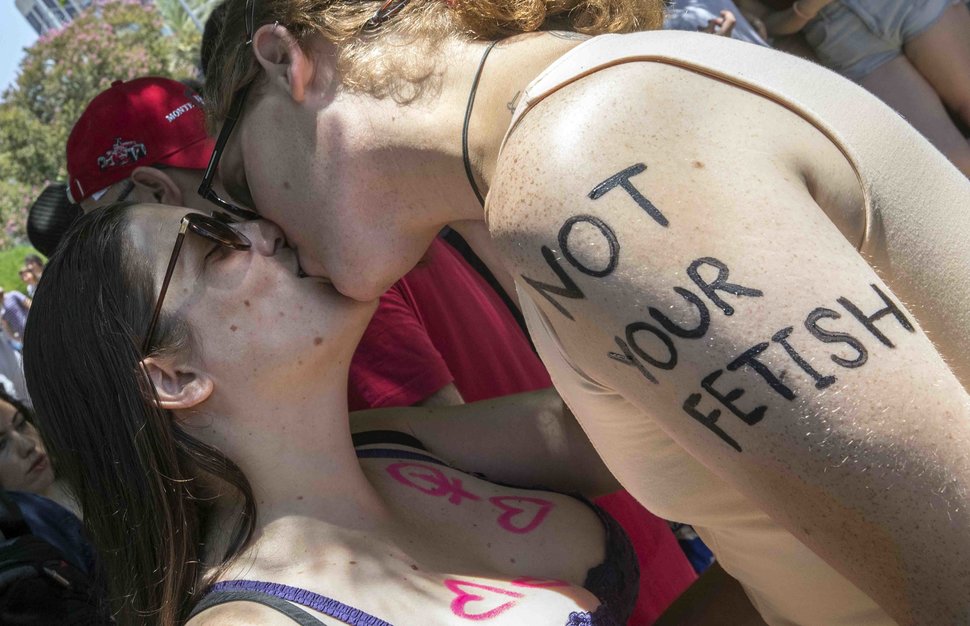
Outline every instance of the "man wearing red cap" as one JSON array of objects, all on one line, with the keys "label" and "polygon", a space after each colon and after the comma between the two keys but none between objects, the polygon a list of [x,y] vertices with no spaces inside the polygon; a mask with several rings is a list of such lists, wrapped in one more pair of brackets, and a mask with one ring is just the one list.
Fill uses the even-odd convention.
[{"label": "man wearing red cap", "polygon": [[197,195],[196,191],[214,146],[213,140],[206,135],[201,97],[193,89],[173,80],[157,77],[144,77],[125,82],[117,81],[92,100],[75,125],[67,141],[68,197],[87,211],[99,206],[125,199],[143,202],[155,202],[210,211],[213,207]]}]

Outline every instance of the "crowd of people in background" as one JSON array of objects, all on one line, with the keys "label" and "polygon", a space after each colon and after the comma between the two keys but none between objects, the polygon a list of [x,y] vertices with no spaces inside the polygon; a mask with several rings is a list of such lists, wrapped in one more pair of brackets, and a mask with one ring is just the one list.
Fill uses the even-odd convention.
[{"label": "crowd of people in background", "polygon": [[[502,552],[489,566],[514,582],[499,588],[487,582],[488,568],[447,585],[453,615],[484,619],[466,606],[490,594],[516,600],[561,584],[576,589],[574,604],[540,596],[535,610],[568,613],[570,625],[715,624],[727,606],[735,626],[765,623],[690,525],[654,516],[614,481],[588,479],[610,474],[588,446],[568,412],[548,417],[559,397],[541,395],[553,382],[528,337],[513,289],[468,247],[475,234],[445,228],[414,268],[381,295],[368,326],[354,326],[365,315],[330,302],[300,301],[299,291],[241,292],[220,310],[239,317],[262,312],[259,326],[175,323],[160,313],[166,288],[142,294],[139,279],[163,274],[181,289],[192,281],[172,271],[180,254],[201,267],[230,250],[250,250],[268,259],[287,254],[287,270],[268,266],[267,275],[281,285],[304,271],[274,226],[229,226],[208,217],[214,201],[196,192],[208,182],[217,195],[217,214],[226,217],[224,183],[205,179],[216,143],[206,130],[200,83],[143,77],[116,83],[94,98],[75,126],[66,147],[69,180],[32,209],[27,228],[48,255],[72,227],[67,246],[76,259],[111,258],[153,273],[139,276],[70,264],[55,255],[49,280],[41,256],[27,255],[19,272],[24,291],[0,291],[0,488],[51,498],[71,522],[33,521],[84,571],[112,568],[102,592],[124,598],[115,609],[133,624],[139,612],[156,611],[164,623],[182,623],[222,603],[246,598],[294,616],[293,602],[352,624],[366,612],[341,604],[336,614],[320,608],[334,604],[294,573],[288,585],[264,582],[253,586],[233,559],[245,559],[267,582],[281,565],[252,548],[298,540],[250,518],[231,535],[203,525],[209,512],[189,485],[209,470],[245,495],[246,514],[256,516],[250,485],[277,483],[302,504],[265,502],[266,509],[280,515],[349,495],[334,484],[315,483],[305,502],[298,475],[259,464],[276,440],[251,434],[275,425],[250,407],[281,406],[294,391],[339,415],[344,401],[351,411],[391,410],[349,415],[349,431],[292,416],[293,432],[278,439],[294,450],[321,428],[339,442],[354,437],[351,457],[336,444],[302,449],[304,461],[320,454],[374,472],[380,494],[429,494],[444,502],[496,501],[503,510],[495,533],[470,548],[445,532],[455,562],[475,573],[480,554]],[[662,27],[707,33],[780,50],[822,63],[873,93],[906,118],[963,173],[970,178],[970,15],[965,0],[891,1],[853,0],[670,0]],[[164,363],[145,366],[160,405],[191,427],[163,423],[161,409],[132,400],[123,413],[107,401],[86,418],[58,410],[58,394],[78,383],[73,374],[44,372],[55,355],[77,368],[93,367],[90,355],[58,345],[109,328],[96,342],[116,369],[103,371],[95,397],[140,397],[129,333],[140,324],[150,329],[143,345],[189,365],[173,369]],[[79,458],[60,460],[74,484],[99,484],[105,493],[76,493],[58,479],[37,429],[23,369],[25,330],[36,360],[26,365],[34,381],[54,381],[41,400],[54,450],[78,450]],[[521,461],[527,443],[549,444],[530,430],[531,419],[565,426],[549,431],[571,444],[574,457],[535,456],[558,468],[575,460],[590,476],[542,472]],[[474,437],[485,450],[500,450],[474,422],[507,419],[510,414],[525,422],[520,446],[500,464],[468,451],[461,443]],[[515,515],[535,509],[536,527],[555,508],[574,558],[515,542],[534,527],[516,526]],[[165,555],[158,528],[121,526],[105,512],[124,509],[123,497],[138,493],[141,522],[153,515],[186,533]],[[144,428],[175,487],[151,483],[147,452],[123,453],[125,434]],[[483,509],[461,518],[455,505],[432,511],[415,505],[401,517],[449,528],[487,516]],[[102,294],[119,284],[139,296],[116,311],[99,298],[87,315],[78,285]],[[221,350],[239,350],[223,361],[206,352],[208,374],[188,356],[203,331],[219,338]],[[190,421],[205,401],[215,402],[228,423],[245,423],[249,434]],[[317,327],[313,346],[263,333],[267,325]],[[272,381],[282,394],[258,386],[200,392],[197,380]],[[208,566],[216,568],[205,584],[220,580],[191,614],[183,609]],[[30,316],[33,297],[71,299],[70,315],[48,306],[39,321]],[[136,140],[137,148],[104,167],[105,151],[120,137]],[[577,499],[541,491],[510,490],[504,483],[529,481],[581,496]],[[609,544],[605,558],[578,533],[565,529],[584,528]],[[116,468],[103,466],[95,456],[103,447],[125,459]],[[223,444],[246,463],[247,475],[215,450]],[[321,320],[340,319],[352,317],[338,340]],[[165,256],[156,258],[147,242],[164,230]],[[287,369],[299,360],[314,364],[314,376],[303,377]],[[531,413],[487,401],[528,392],[516,401]],[[400,407],[456,407],[470,403],[471,407],[409,414]],[[332,588],[353,597],[353,581],[339,580]],[[620,573],[590,583],[597,566]],[[220,509],[211,518],[231,528],[234,518]],[[97,236],[109,232],[135,247],[123,247]],[[701,592],[719,600],[710,613],[696,609],[707,602]],[[417,438],[386,435],[404,424]],[[206,42],[219,37],[215,20],[209,20]],[[336,470],[323,462],[304,466],[324,473]],[[206,541],[218,546],[226,560],[206,551]],[[543,575],[520,571],[519,557]],[[537,543],[553,547],[558,537],[552,533]],[[354,513],[374,505],[357,497]],[[380,543],[385,537],[376,531],[364,539]],[[97,437],[66,431],[88,427]],[[54,212],[71,219],[49,220],[53,197]],[[707,571],[709,588],[695,583]],[[124,586],[148,580],[147,589]],[[195,236],[208,247],[185,243]],[[180,562],[193,564],[176,576]],[[80,532],[83,517],[91,536]]]},{"label": "crowd of people in background", "polygon": [[21,358],[23,335],[31,305],[33,295],[44,268],[44,260],[36,254],[29,254],[24,259],[24,264],[19,273],[26,294],[19,290],[6,291],[0,286],[0,387],[10,396],[26,403],[30,402],[23,376]]}]

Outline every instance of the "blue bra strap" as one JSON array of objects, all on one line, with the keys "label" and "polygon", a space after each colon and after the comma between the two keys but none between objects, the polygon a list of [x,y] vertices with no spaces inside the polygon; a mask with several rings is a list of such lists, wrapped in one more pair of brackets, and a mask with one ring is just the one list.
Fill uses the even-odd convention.
[{"label": "blue bra strap", "polygon": [[394,626],[389,623],[360,610],[341,603],[331,598],[304,589],[276,583],[247,580],[233,580],[216,583],[212,588],[212,593],[220,593],[224,591],[254,591],[290,601],[323,613],[341,621],[351,626]]},{"label": "blue bra strap", "polygon": [[212,607],[230,602],[245,601],[256,603],[269,607],[285,615],[301,626],[325,626],[325,623],[314,617],[293,604],[273,595],[261,592],[249,590],[229,591],[231,590],[210,592],[198,602],[189,615],[189,619]]}]

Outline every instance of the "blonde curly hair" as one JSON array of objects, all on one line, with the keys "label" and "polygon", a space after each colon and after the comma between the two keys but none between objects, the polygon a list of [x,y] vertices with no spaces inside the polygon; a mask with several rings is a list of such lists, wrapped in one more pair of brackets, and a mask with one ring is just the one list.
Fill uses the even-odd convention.
[{"label": "blonde curly hair", "polygon": [[[345,86],[379,97],[391,97],[400,102],[410,101],[421,93],[426,79],[434,73],[433,59],[438,46],[450,37],[463,36],[471,39],[492,40],[517,34],[546,30],[567,30],[589,35],[629,32],[659,28],[663,21],[664,0],[409,0],[398,14],[373,30],[365,30],[365,24],[383,3],[379,0],[253,0],[254,31],[262,25],[276,23],[286,26],[306,52],[311,52],[311,38],[321,35],[339,46],[337,67]],[[214,128],[226,118],[234,95],[258,78],[259,66],[246,44],[246,0],[224,0],[208,20],[202,44],[202,57],[205,74],[205,98],[209,124]]]}]

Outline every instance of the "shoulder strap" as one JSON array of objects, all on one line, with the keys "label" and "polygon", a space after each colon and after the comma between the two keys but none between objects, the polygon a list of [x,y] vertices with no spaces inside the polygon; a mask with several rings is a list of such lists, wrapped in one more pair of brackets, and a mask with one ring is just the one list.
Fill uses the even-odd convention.
[{"label": "shoulder strap", "polygon": [[301,626],[320,626],[326,624],[288,601],[266,593],[253,590],[227,590],[209,593],[195,606],[189,615],[189,619],[212,607],[230,602],[245,601],[257,603],[271,608],[287,616]]},{"label": "shoulder strap", "polygon": [[387,430],[373,430],[355,433],[351,436],[354,447],[359,447],[368,445],[391,444],[400,445],[427,451],[424,445],[416,438],[411,435],[399,431]]}]

